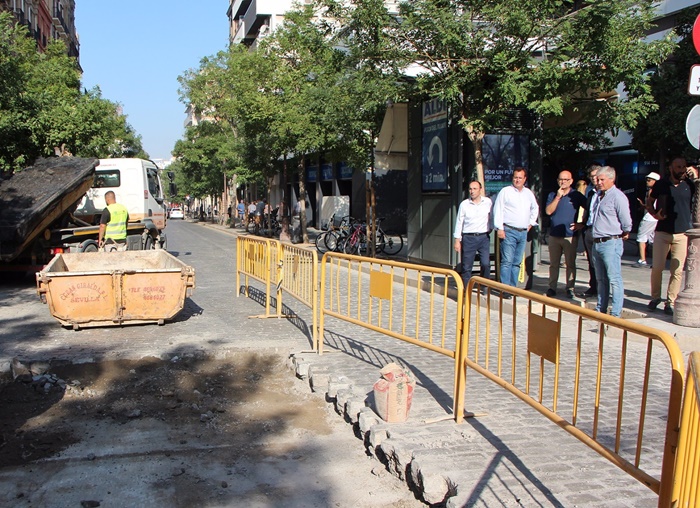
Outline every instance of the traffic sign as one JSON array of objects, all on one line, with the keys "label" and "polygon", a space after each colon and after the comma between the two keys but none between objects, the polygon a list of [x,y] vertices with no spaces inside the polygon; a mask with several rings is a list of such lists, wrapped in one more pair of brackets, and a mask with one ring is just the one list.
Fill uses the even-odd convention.
[{"label": "traffic sign", "polygon": [[689,82],[688,87],[688,93],[691,95],[700,95],[700,64],[696,64],[691,67]]},{"label": "traffic sign", "polygon": [[697,53],[700,54],[700,16],[699,14],[694,23],[692,33],[692,37],[694,46]]},{"label": "traffic sign", "polygon": [[689,143],[696,149],[700,149],[700,105],[695,105],[688,114],[686,122],[686,133]]}]

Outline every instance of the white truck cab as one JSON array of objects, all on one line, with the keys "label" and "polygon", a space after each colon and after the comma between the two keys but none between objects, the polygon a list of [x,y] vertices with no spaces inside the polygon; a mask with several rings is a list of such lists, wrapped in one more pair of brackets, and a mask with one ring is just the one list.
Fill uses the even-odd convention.
[{"label": "white truck cab", "polygon": [[100,159],[99,164],[96,168],[93,185],[79,204],[73,215],[92,224],[98,224],[102,212],[106,205],[104,198],[105,192],[114,191],[117,201],[127,207],[129,214],[129,222],[151,222],[159,231],[166,227],[166,209],[164,203],[163,189],[160,177],[160,170],[152,161],[134,158],[116,158],[114,159]]}]

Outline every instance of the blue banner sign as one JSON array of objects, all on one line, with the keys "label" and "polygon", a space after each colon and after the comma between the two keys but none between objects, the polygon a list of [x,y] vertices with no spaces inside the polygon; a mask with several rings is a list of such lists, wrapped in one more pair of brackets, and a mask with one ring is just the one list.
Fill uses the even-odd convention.
[{"label": "blue banner sign", "polygon": [[349,166],[346,162],[341,162],[338,166],[338,180],[351,180],[353,173],[353,168]]},{"label": "blue banner sign", "polygon": [[309,183],[313,183],[317,181],[317,178],[318,170],[317,166],[308,166],[307,169],[307,182]]},{"label": "blue banner sign", "polygon": [[329,163],[323,163],[321,166],[321,179],[324,181],[331,181],[334,179],[333,168],[333,164],[328,162]]},{"label": "blue banner sign", "polygon": [[447,108],[445,102],[437,99],[423,103],[422,126],[422,191],[448,191],[447,152]]}]

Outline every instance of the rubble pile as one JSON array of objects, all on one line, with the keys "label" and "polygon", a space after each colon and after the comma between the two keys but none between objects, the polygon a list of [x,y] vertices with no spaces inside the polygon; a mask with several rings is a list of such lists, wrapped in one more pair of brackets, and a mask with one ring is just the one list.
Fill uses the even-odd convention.
[{"label": "rubble pile", "polygon": [[67,383],[55,375],[48,372],[50,365],[46,362],[39,362],[23,363],[17,358],[13,358],[11,365],[11,372],[12,376],[15,381],[27,384],[37,391],[42,391],[47,394],[54,390],[66,391]]}]

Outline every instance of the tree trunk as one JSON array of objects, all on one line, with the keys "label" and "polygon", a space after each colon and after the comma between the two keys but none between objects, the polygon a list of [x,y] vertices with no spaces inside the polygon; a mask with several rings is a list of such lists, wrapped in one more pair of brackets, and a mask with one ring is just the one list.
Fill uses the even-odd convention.
[{"label": "tree trunk", "polygon": [[289,209],[290,211],[287,189],[287,159],[285,154],[283,158],[282,189],[282,202],[279,210],[278,211],[278,218],[281,218],[281,224],[280,241],[284,241],[289,242],[291,239],[289,232]]},{"label": "tree trunk", "polygon": [[306,199],[307,195],[306,186],[305,163],[305,158],[301,156],[298,166],[300,202],[300,226],[301,224],[303,242],[308,244],[309,240],[306,219]]},{"label": "tree trunk", "polygon": [[[475,169],[477,174],[476,177],[482,186],[482,195],[485,195],[485,179],[483,161],[483,140],[485,133],[481,131],[477,130],[470,126],[467,129],[467,133],[469,138],[472,143],[474,150]],[[471,174],[468,180],[472,180]]]}]

